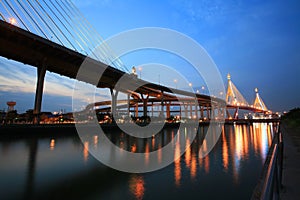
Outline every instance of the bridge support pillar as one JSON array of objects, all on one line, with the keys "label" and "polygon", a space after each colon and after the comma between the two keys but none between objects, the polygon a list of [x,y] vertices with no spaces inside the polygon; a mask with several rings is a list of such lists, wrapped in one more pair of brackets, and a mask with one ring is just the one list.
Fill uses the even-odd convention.
[{"label": "bridge support pillar", "polygon": [[130,94],[127,94],[127,109],[128,117],[130,118],[131,117],[130,114]]},{"label": "bridge support pillar", "polygon": [[208,105],[206,105],[207,119],[210,120],[210,108],[209,110]]},{"label": "bridge support pillar", "polygon": [[204,109],[202,105],[200,108],[200,119],[202,119],[203,121],[204,117]]},{"label": "bridge support pillar", "polygon": [[164,117],[164,100],[163,91],[161,91],[161,108],[160,117]]},{"label": "bridge support pillar", "polygon": [[184,104],[185,118],[188,118],[188,109],[187,111],[188,105]]},{"label": "bridge support pillar", "polygon": [[37,68],[37,83],[36,88],[35,101],[33,115],[34,113],[34,119],[33,123],[35,124],[39,124],[40,122],[40,116],[42,100],[43,93],[44,79],[46,72],[46,67],[44,63],[43,66]]},{"label": "bridge support pillar", "polygon": [[147,111],[148,103],[149,95],[147,94],[145,98],[143,94],[139,94],[141,95],[141,97],[143,104],[143,117],[147,117],[147,112],[148,110]]},{"label": "bridge support pillar", "polygon": [[190,118],[193,119],[193,111],[192,102],[190,102]]},{"label": "bridge support pillar", "polygon": [[238,119],[238,113],[239,107],[237,107],[234,114],[234,119]]},{"label": "bridge support pillar", "polygon": [[227,119],[232,119],[232,117],[227,107],[226,110]]},{"label": "bridge support pillar", "polygon": [[215,111],[217,110],[211,108],[211,117],[214,121],[216,117],[215,115]]},{"label": "bridge support pillar", "polygon": [[171,102],[167,103],[166,108],[166,117],[169,118],[170,118],[170,103]]},{"label": "bridge support pillar", "polygon": [[152,101],[151,110],[151,115],[153,118],[154,112],[154,110],[153,106],[154,106]]},{"label": "bridge support pillar", "polygon": [[111,97],[112,98],[111,103],[111,110],[112,118],[115,119],[113,118],[117,117],[117,107],[116,109],[117,104],[117,100],[118,92],[120,91],[116,90],[115,89],[115,93],[114,91],[111,87],[110,89]]},{"label": "bridge support pillar", "polygon": [[197,97],[195,100],[195,107],[194,105],[195,109],[195,116],[198,121],[199,119],[198,110],[198,106]]},{"label": "bridge support pillar", "polygon": [[179,116],[181,120],[182,118],[182,111],[181,107],[182,105],[180,103],[179,108]]},{"label": "bridge support pillar", "polygon": [[139,111],[138,107],[139,108],[138,102],[137,100],[135,107],[135,117],[138,117]]}]

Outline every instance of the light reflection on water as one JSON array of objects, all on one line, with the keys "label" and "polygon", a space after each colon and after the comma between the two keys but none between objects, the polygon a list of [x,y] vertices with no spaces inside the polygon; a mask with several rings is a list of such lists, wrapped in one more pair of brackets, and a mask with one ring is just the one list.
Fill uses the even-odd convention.
[{"label": "light reflection on water", "polygon": [[[257,123],[252,125],[226,125],[223,130],[218,142],[211,152],[203,158],[199,158],[201,151],[207,151],[207,142],[204,138],[207,127],[201,127],[194,141],[185,140],[186,151],[180,158],[181,150],[180,143],[176,143],[174,154],[174,163],[163,169],[154,172],[143,174],[131,174],[118,172],[108,168],[97,161],[87,150],[99,148],[100,142],[98,136],[94,135],[82,143],[76,136],[62,137],[38,138],[9,140],[0,138],[0,157],[1,161],[0,170],[0,196],[12,199],[35,198],[67,198],[73,196],[77,198],[106,199],[163,199],[167,198],[178,199],[186,198],[190,199],[207,198],[214,198],[249,199],[257,181],[273,137],[273,132],[277,129],[271,124]],[[186,130],[181,132],[174,128],[167,128],[159,135],[141,140],[129,137],[123,133],[113,133],[109,134],[110,139],[121,148],[120,151],[143,152],[150,152],[155,150],[159,152],[157,159],[160,163],[164,157],[161,148],[170,142],[176,137],[181,140],[185,139]],[[145,164],[149,164],[149,155],[145,155]]]}]

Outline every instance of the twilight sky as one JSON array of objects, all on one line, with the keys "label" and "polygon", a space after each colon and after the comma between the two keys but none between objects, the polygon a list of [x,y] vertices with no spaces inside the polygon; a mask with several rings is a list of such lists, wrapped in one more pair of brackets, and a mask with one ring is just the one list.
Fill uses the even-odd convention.
[{"label": "twilight sky", "polygon": [[[287,111],[295,107],[300,107],[300,2],[296,0],[271,0],[264,1],[254,0],[249,1],[231,0],[226,1],[218,0],[168,0],[164,1],[112,0],[101,1],[97,0],[74,0],[73,2],[105,40],[121,32],[135,28],[152,27],[159,27],[173,29],[190,37],[204,47],[216,64],[226,85],[226,74],[230,73],[234,83],[250,104],[254,99],[254,88],[258,87],[262,98],[269,109],[276,111]],[[17,102],[16,110],[20,113],[33,107],[36,78],[36,68],[0,57],[0,109],[7,109],[6,102],[12,100]],[[71,112],[72,104],[72,92],[74,81],[68,78],[52,73],[46,73],[45,91],[42,109],[44,111],[57,111],[61,109]],[[147,51],[142,53],[137,53],[120,58],[128,68],[150,62],[163,63],[180,72],[185,70],[185,63],[162,52]],[[192,72],[187,71],[187,77],[193,84],[193,88],[200,88],[203,82],[192,76]],[[141,70],[142,78],[156,81],[150,70],[145,69]],[[167,77],[167,73],[161,72],[160,78],[161,84],[172,85],[171,81],[164,80],[163,76]],[[165,61],[166,56],[170,61]]]}]

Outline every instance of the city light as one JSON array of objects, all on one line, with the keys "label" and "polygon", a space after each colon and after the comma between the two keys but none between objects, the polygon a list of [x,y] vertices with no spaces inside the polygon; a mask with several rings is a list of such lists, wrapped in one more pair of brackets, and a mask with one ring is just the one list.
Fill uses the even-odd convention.
[{"label": "city light", "polygon": [[16,25],[17,23],[16,19],[12,17],[10,18],[9,19],[9,23],[13,25]]},{"label": "city light", "polygon": [[141,75],[142,67],[138,67],[138,69],[140,73],[140,80],[142,77]]},{"label": "city light", "polygon": [[177,84],[178,80],[176,79],[174,79],[174,82],[177,90]]}]

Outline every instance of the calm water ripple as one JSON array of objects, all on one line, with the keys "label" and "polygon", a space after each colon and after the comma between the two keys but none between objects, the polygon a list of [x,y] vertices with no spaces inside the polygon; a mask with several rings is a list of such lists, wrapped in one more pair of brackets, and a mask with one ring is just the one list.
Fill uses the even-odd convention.
[{"label": "calm water ripple", "polygon": [[[183,155],[168,166],[158,171],[142,174],[133,174],[120,172],[109,168],[99,162],[89,153],[88,149],[99,147],[98,137],[95,135],[83,143],[77,136],[41,137],[11,140],[0,138],[0,199],[114,199],[221,199],[249,199],[257,182],[271,142],[276,126],[272,124],[258,123],[252,125],[225,125],[222,134],[213,150],[204,158],[198,158],[201,144],[205,150],[206,142],[204,138],[207,126],[201,127],[194,141],[186,141],[187,144],[192,143]],[[178,134],[183,134],[175,128],[168,128],[163,130],[161,134],[151,138],[139,140],[128,137],[124,133],[112,132],[107,134],[110,140],[123,149],[132,152],[148,152],[159,149],[171,141]],[[174,157],[181,154],[180,147],[175,147]],[[164,159],[164,155],[158,154],[158,159]],[[146,163],[148,158],[144,157]]]}]

